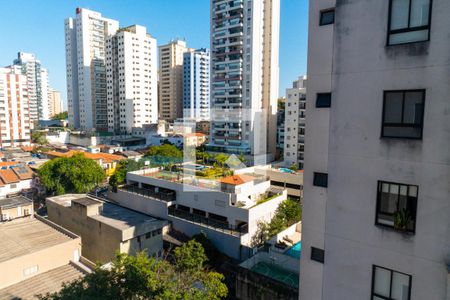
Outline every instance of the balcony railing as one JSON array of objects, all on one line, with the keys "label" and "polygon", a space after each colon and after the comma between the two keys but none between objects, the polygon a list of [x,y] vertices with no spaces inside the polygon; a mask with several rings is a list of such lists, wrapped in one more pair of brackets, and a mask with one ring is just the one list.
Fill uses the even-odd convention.
[{"label": "balcony railing", "polygon": [[154,190],[142,188],[132,185],[126,185],[119,188],[119,190],[125,191],[131,193],[137,194],[146,197],[153,198],[159,200],[168,202],[176,200],[176,196],[175,192],[164,192],[158,191],[160,192],[155,192]]},{"label": "balcony railing", "polygon": [[190,213],[186,211],[178,209],[174,207],[168,207],[168,214],[172,216],[192,222],[212,229],[218,231],[235,236],[239,237],[243,235],[248,233],[248,223],[240,226],[236,226],[232,225],[227,222],[225,222]]}]

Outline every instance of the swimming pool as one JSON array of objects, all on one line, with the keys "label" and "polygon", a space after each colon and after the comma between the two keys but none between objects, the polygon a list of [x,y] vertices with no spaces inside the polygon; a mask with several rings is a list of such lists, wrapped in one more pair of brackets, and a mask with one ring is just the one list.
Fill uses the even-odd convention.
[{"label": "swimming pool", "polygon": [[294,171],[288,168],[279,168],[278,170],[284,173],[291,173],[291,174],[295,173]]},{"label": "swimming pool", "polygon": [[295,258],[298,259],[300,259],[301,251],[301,241],[295,244],[285,252],[285,254]]},{"label": "swimming pool", "polygon": [[259,262],[251,268],[252,271],[282,282],[295,288],[298,288],[299,282],[299,276],[298,274],[268,262]]}]

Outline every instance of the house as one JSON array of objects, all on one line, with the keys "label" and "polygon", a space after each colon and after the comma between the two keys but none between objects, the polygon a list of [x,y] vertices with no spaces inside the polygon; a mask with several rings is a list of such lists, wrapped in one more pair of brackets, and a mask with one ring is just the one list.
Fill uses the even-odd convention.
[{"label": "house", "polygon": [[13,197],[0,198],[0,222],[2,222],[25,217],[33,215],[33,201],[23,196],[11,196]]},{"label": "house", "polygon": [[80,154],[84,155],[87,158],[94,160],[104,169],[107,176],[111,176],[114,172],[116,168],[119,161],[127,158],[117,155],[106,153],[93,153],[71,150],[67,152],[62,152],[50,151],[46,153],[49,158],[73,157],[73,155]]},{"label": "house", "polygon": [[0,168],[0,198],[12,194],[18,193],[24,190],[32,188],[33,173],[29,166],[22,164],[18,164],[14,162],[1,162],[2,166]]}]

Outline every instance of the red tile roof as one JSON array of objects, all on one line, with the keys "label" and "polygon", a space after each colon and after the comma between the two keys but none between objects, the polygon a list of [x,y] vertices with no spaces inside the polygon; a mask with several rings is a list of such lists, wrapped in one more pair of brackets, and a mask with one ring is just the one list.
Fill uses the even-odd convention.
[{"label": "red tile roof", "polygon": [[254,180],[254,177],[247,175],[231,175],[233,176],[228,176],[221,179],[220,182],[222,183],[234,185],[238,185],[249,182]]}]

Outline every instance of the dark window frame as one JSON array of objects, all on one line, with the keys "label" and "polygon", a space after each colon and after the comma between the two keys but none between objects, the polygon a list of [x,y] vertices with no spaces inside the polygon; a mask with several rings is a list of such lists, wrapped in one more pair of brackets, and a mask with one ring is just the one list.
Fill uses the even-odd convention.
[{"label": "dark window frame", "polygon": [[311,246],[311,250],[310,259],[317,262],[324,264],[325,256],[325,251],[326,250]]},{"label": "dark window frame", "polygon": [[[426,89],[411,89],[409,90],[384,90],[383,95],[382,122],[380,138],[406,139],[421,140],[423,139],[423,132],[425,111]],[[423,107],[422,112],[420,128],[420,137],[397,136],[393,136],[385,135],[384,127],[406,127],[404,128],[419,127],[412,124],[403,122],[405,101],[405,95],[409,92],[423,92],[422,99],[422,103]],[[386,103],[386,96],[390,93],[403,93],[402,98],[402,123],[385,123]]]},{"label": "dark window frame", "polygon": [[[315,104],[316,108],[329,108],[331,107],[332,97],[332,93],[330,92],[321,92],[316,94],[316,102]],[[324,95],[329,95],[329,103],[327,104],[319,104],[319,97]]]},{"label": "dark window frame", "polygon": [[[408,15],[408,27],[399,29],[391,30],[392,4],[394,0],[389,0],[388,23],[387,33],[387,37],[386,46],[392,46],[408,44],[415,43],[426,42],[430,40],[431,25],[432,15],[433,0],[429,0],[430,2],[428,21],[428,25],[412,27],[410,27],[411,17],[411,4],[413,0],[409,0]],[[394,34],[413,32],[418,31],[425,30],[428,29],[428,35],[426,40],[407,42],[400,43],[390,44],[390,36]]]},{"label": "dark window frame", "polygon": [[[385,183],[391,185],[399,185],[399,193],[400,191],[400,186],[407,186],[407,198],[409,198],[409,187],[414,186],[416,189],[416,194],[414,206],[415,206],[415,215],[411,216],[413,224],[413,228],[404,231],[414,235],[416,231],[417,217],[417,209],[419,194],[419,186],[415,185],[380,180],[377,183],[377,198],[375,216],[375,225],[380,227],[389,228],[396,230],[394,226],[389,225],[378,222],[379,217],[378,216],[380,212],[384,214],[390,214],[386,212],[382,212],[380,207],[381,203],[381,194],[382,184]],[[397,213],[398,209],[399,199],[400,193],[397,199]]]},{"label": "dark window frame", "polygon": [[[328,186],[328,173],[316,172],[314,172],[313,175],[313,184],[314,186],[327,188]],[[318,177],[316,180],[316,176],[321,176],[324,175],[326,176],[325,180],[325,184],[323,185],[319,184],[319,182]]]},{"label": "dark window frame", "polygon": [[[382,298],[380,299],[392,300],[391,296],[392,292],[392,284],[393,276],[394,272],[397,273],[408,276],[409,278],[409,286],[408,299],[406,300],[411,300],[412,280],[412,275],[384,267],[377,265],[372,265],[372,276],[371,291],[371,295],[370,299],[372,299],[375,297]],[[386,270],[390,272],[391,273],[390,280],[390,296],[388,297],[383,296],[379,295],[374,292],[375,284],[375,274],[376,268],[378,268]]]},{"label": "dark window frame", "polygon": [[[324,9],[320,11],[319,22],[319,26],[324,26],[334,24],[335,20],[335,9],[334,7],[332,8]],[[324,14],[332,12],[333,14],[333,18],[332,22],[324,22],[323,19]]]}]

